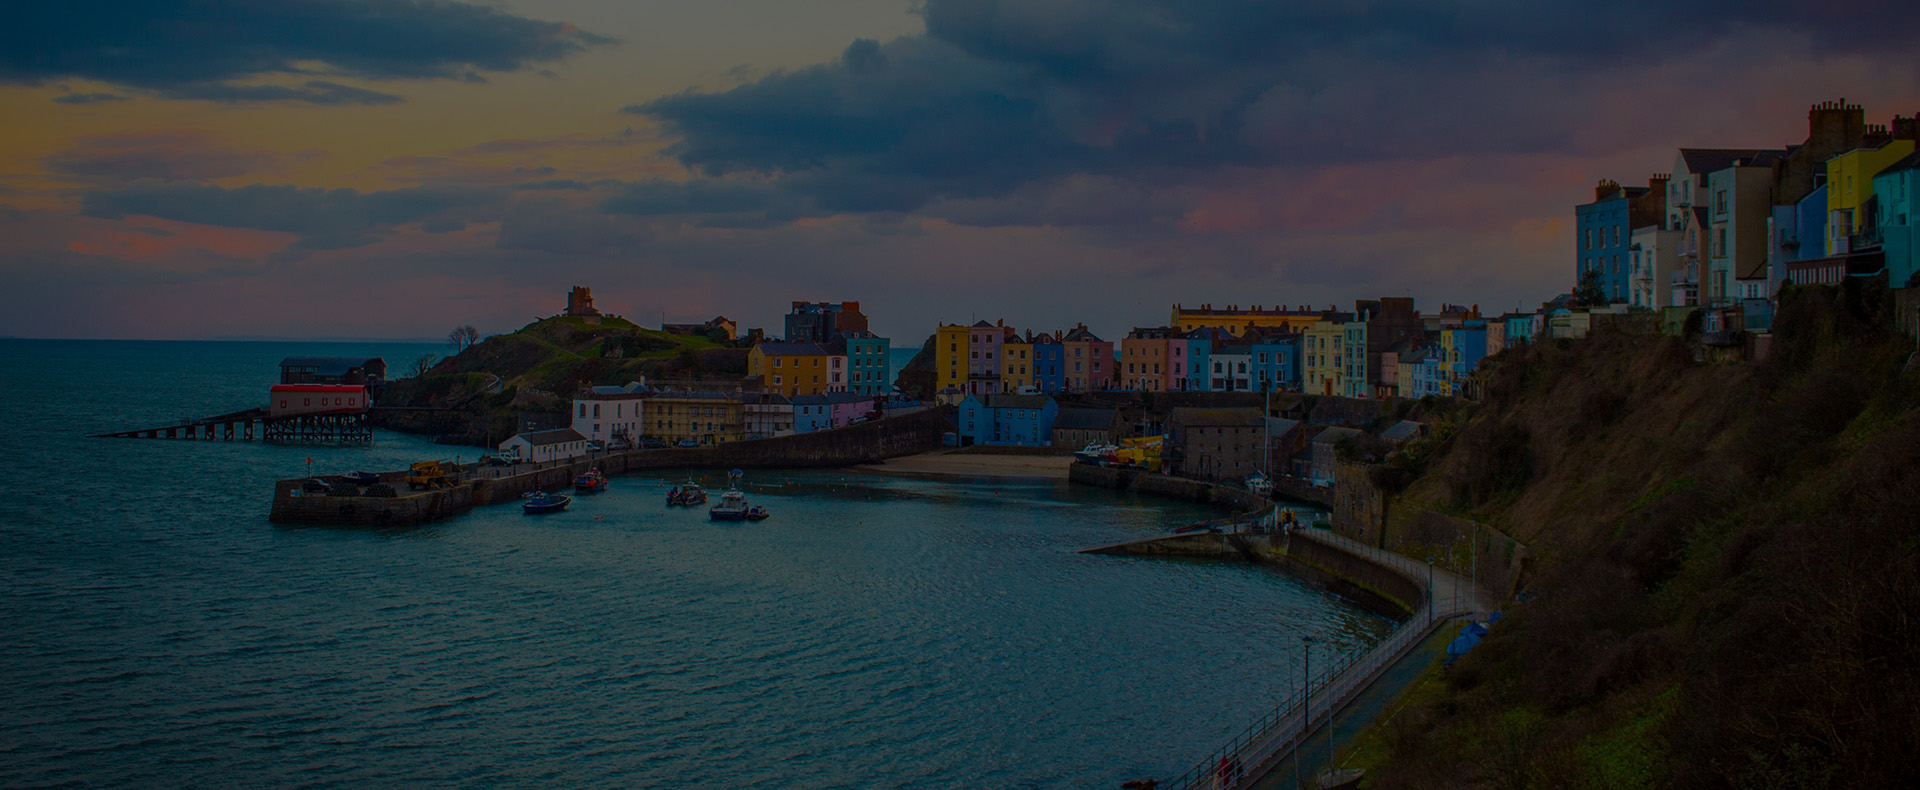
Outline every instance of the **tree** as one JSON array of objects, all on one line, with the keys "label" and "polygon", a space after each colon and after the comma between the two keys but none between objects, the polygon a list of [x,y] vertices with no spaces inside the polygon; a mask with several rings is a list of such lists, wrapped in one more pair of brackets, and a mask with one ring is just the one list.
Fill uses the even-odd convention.
[{"label": "tree", "polygon": [[470,324],[454,328],[449,334],[448,343],[456,353],[463,351],[478,342],[480,338],[479,330]]},{"label": "tree", "polygon": [[1578,283],[1571,296],[1572,305],[1580,307],[1588,307],[1603,306],[1609,303],[1604,288],[1600,282],[1600,274],[1597,266],[1587,269],[1581,273]]},{"label": "tree", "polygon": [[409,370],[414,378],[419,378],[424,376],[434,367],[438,360],[438,356],[431,354],[423,354],[412,363]]}]

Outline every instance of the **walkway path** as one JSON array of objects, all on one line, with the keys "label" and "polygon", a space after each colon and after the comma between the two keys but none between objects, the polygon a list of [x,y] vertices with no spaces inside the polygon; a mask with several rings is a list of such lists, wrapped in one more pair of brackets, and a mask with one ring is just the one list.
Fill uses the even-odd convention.
[{"label": "walkway path", "polygon": [[1294,535],[1374,560],[1432,588],[1426,607],[1398,625],[1392,633],[1364,654],[1348,656],[1333,667],[1315,670],[1307,695],[1295,694],[1181,777],[1164,786],[1172,788],[1249,788],[1285,764],[1303,739],[1334,718],[1400,664],[1407,654],[1428,641],[1455,616],[1491,611],[1490,597],[1474,589],[1470,579],[1418,560],[1382,550],[1316,528],[1297,531]]}]

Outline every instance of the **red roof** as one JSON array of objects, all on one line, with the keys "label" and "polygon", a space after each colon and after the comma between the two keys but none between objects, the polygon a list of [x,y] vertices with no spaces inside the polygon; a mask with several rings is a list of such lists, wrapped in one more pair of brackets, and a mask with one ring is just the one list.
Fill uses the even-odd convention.
[{"label": "red roof", "polygon": [[329,393],[352,394],[365,392],[365,387],[361,385],[280,384],[271,386],[270,392],[277,393]]}]

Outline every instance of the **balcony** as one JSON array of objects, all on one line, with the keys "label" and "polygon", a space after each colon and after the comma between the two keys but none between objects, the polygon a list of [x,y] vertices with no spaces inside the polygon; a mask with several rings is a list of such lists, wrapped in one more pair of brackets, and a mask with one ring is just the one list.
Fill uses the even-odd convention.
[{"label": "balcony", "polygon": [[1881,228],[1877,227],[1865,228],[1849,237],[1851,251],[1859,251],[1869,249],[1875,249],[1881,247],[1883,234]]}]

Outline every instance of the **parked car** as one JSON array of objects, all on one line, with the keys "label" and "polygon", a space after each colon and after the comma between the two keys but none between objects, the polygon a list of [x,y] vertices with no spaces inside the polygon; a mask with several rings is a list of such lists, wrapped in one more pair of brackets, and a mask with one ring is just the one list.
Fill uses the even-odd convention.
[{"label": "parked car", "polygon": [[485,455],[478,458],[478,463],[489,466],[500,467],[509,466],[513,465],[513,460],[497,455]]},{"label": "parked car", "polygon": [[624,451],[632,448],[626,440],[617,438],[607,442],[606,449],[612,451]]},{"label": "parked car", "polygon": [[696,448],[700,445],[696,440],[690,439],[683,439],[678,442],[676,446],[680,448]]},{"label": "parked car", "polygon": [[663,440],[651,437],[647,437],[642,439],[640,446],[644,449],[663,449],[668,447],[668,444]]},{"label": "parked car", "polygon": [[333,488],[330,484],[323,480],[316,478],[309,478],[302,481],[301,488],[303,492],[308,493],[330,494]]}]

